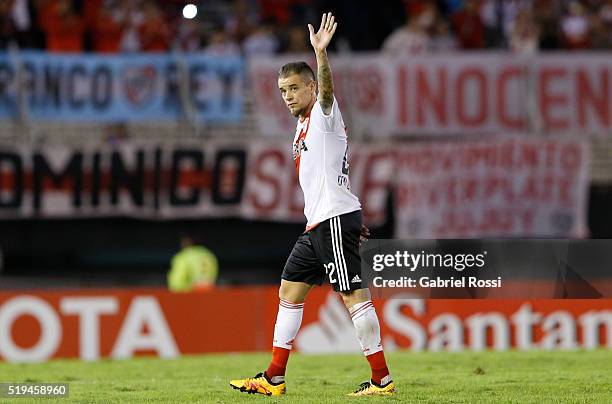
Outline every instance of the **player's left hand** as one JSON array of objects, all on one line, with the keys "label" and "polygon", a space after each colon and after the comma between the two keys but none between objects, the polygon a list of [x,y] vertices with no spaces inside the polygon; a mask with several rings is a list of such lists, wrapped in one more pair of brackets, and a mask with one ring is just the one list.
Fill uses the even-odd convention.
[{"label": "player's left hand", "polygon": [[310,24],[308,24],[308,28],[310,33],[310,40],[311,44],[316,51],[322,51],[326,49],[332,38],[335,32],[337,26],[337,22],[335,22],[335,18],[330,11],[329,13],[323,13],[321,24],[318,32],[314,33],[314,27]]},{"label": "player's left hand", "polygon": [[362,242],[366,241],[370,238],[371,234],[369,228],[364,225],[362,225],[360,232],[360,241]]}]

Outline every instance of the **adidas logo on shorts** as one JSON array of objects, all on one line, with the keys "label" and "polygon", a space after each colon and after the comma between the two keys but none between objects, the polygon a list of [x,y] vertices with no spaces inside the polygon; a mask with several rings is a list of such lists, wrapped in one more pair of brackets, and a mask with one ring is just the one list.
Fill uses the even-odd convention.
[{"label": "adidas logo on shorts", "polygon": [[351,283],[358,283],[362,282],[361,278],[357,275],[355,275],[355,276],[351,281]]}]

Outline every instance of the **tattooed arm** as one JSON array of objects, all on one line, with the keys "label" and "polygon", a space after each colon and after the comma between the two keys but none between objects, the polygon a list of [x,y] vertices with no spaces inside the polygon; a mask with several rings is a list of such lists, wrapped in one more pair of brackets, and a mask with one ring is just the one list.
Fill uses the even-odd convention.
[{"label": "tattooed arm", "polygon": [[333,83],[331,69],[327,55],[326,49],[332,38],[335,32],[337,25],[335,18],[331,13],[323,13],[321,24],[319,30],[315,33],[312,25],[308,24],[310,36],[310,41],[315,51],[317,63],[318,99],[323,111],[326,115],[330,113],[333,103]]}]

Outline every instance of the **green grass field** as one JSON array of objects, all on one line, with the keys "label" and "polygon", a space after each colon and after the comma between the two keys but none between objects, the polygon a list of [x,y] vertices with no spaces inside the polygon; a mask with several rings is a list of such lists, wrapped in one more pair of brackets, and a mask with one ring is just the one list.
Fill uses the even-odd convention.
[{"label": "green grass field", "polygon": [[[244,376],[250,376],[266,367],[269,354],[241,354],[194,356],[171,360],[144,358],[121,361],[107,360],[91,363],[70,360],[54,361],[44,364],[12,364],[0,363],[0,382],[69,382],[70,402],[188,402],[221,403],[235,402],[326,403],[342,403],[352,400],[383,402],[447,403],[586,403],[612,403],[612,350],[563,352],[403,353],[388,354],[388,361],[399,390],[395,396],[384,398],[348,398],[344,395],[358,387],[359,382],[369,379],[369,369],[364,358],[358,355],[308,356],[293,354],[289,361],[287,395],[279,398],[248,395],[231,389],[228,385],[229,379]],[[34,401],[26,399],[13,400],[19,403]]]}]

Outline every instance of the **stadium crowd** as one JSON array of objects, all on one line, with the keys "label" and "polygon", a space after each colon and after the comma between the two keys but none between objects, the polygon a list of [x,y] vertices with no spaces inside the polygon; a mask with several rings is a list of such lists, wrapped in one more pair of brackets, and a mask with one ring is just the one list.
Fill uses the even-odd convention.
[{"label": "stadium crowd", "polygon": [[411,54],[459,49],[511,49],[524,54],[542,50],[612,49],[612,0],[387,0],[380,2],[365,0],[218,0],[194,1],[200,11],[194,19],[184,19],[181,11],[187,1],[180,0],[0,0],[0,49],[13,47],[43,49],[53,52],[75,52],[90,51],[107,53],[130,52],[162,52],[177,50],[224,55],[244,55],[310,51],[304,24],[316,21],[322,11],[333,10],[343,24],[335,44],[336,49],[342,51],[382,50],[395,54]]}]

